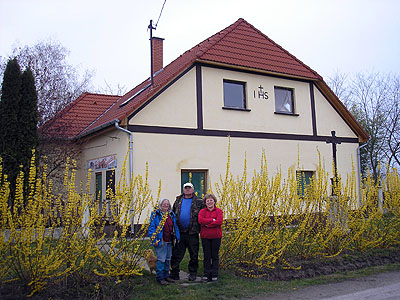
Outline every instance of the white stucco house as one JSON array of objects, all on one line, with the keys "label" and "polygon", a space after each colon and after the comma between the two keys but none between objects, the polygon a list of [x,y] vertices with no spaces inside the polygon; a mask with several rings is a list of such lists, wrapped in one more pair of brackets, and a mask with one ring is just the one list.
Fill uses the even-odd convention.
[{"label": "white stucco house", "polygon": [[244,156],[247,152],[247,166],[249,171],[259,168],[261,153],[265,151],[271,172],[279,168],[284,170],[296,165],[299,152],[302,169],[306,176],[311,176],[318,165],[317,148],[329,166],[332,161],[332,145],[326,143],[333,130],[342,143],[338,145],[337,158],[338,171],[344,176],[352,170],[352,163],[359,164],[356,153],[360,143],[368,140],[367,134],[328,86],[320,75],[243,19],[239,18],[236,22],[193,47],[166,66],[163,65],[162,51],[163,39],[153,37],[153,78],[148,78],[121,97],[85,93],[56,117],[49,128],[55,134],[73,141],[79,141],[81,152],[79,159],[81,180],[85,180],[89,167],[93,173],[91,186],[94,192],[101,193],[104,202],[106,182],[120,174],[123,161],[131,143],[133,150],[130,154],[129,171],[142,174],[148,161],[150,186],[156,193],[159,180],[162,180],[162,196],[173,200],[181,191],[182,183],[186,182],[190,171],[198,193],[202,193],[200,180],[207,184],[218,181],[219,175],[225,173],[228,142],[228,135],[231,141],[231,172],[238,175],[242,173]]}]

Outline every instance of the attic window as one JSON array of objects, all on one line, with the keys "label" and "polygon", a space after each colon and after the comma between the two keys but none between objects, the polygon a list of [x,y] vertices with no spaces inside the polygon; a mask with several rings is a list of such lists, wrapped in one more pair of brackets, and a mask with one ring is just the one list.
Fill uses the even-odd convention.
[{"label": "attic window", "polygon": [[294,115],[294,90],[290,88],[279,87],[275,87],[274,89],[275,101],[275,113],[282,114],[287,114]]},{"label": "attic window", "polygon": [[132,96],[119,105],[119,107],[121,107],[127,104],[132,100],[139,95],[149,87],[152,85],[150,84],[147,85],[141,89]]},{"label": "attic window", "polygon": [[228,80],[224,80],[223,82],[224,100],[224,108],[240,109],[245,110],[246,108],[246,92],[245,90],[246,84],[245,82],[241,82]]}]

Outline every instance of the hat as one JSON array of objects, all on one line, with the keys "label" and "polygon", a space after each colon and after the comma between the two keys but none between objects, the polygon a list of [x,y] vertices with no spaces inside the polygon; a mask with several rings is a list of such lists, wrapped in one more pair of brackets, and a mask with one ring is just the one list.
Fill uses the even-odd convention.
[{"label": "hat", "polygon": [[193,184],[189,182],[188,182],[184,184],[183,187],[184,188],[188,186],[192,188],[194,188]]}]

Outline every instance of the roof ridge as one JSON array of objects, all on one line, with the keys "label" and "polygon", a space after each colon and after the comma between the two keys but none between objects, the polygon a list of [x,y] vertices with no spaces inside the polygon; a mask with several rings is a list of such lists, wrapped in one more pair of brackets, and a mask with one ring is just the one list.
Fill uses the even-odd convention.
[{"label": "roof ridge", "polygon": [[[239,18],[237,21],[221,30],[199,43],[191,49],[189,51],[197,47],[201,47],[201,45],[207,41],[211,42],[210,43],[210,44],[206,49],[202,50],[199,51],[199,54],[196,54],[196,57],[199,57],[203,55],[209,51],[210,49],[224,38],[238,26],[244,21],[245,22],[246,22],[243,18]],[[222,34],[224,34],[212,42],[211,41],[213,38]],[[224,33],[222,32],[227,31]]]},{"label": "roof ridge", "polygon": [[84,92],[88,95],[99,96],[116,97],[121,97],[121,95],[113,94],[98,93],[96,92]]},{"label": "roof ridge", "polygon": [[277,47],[284,52],[290,56],[298,62],[305,67],[311,72],[318,78],[321,80],[323,80],[322,76],[321,76],[315,71],[310,67],[304,63],[299,59],[274,41],[265,34],[251,24],[249,23],[245,20],[242,20],[247,24],[253,29],[270,41]]}]

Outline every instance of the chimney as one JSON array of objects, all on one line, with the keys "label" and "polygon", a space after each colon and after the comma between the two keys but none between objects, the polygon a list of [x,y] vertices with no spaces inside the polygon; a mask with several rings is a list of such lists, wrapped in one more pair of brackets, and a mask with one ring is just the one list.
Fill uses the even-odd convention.
[{"label": "chimney", "polygon": [[163,38],[153,37],[152,38],[152,75],[153,75],[157,72],[163,68]]}]

